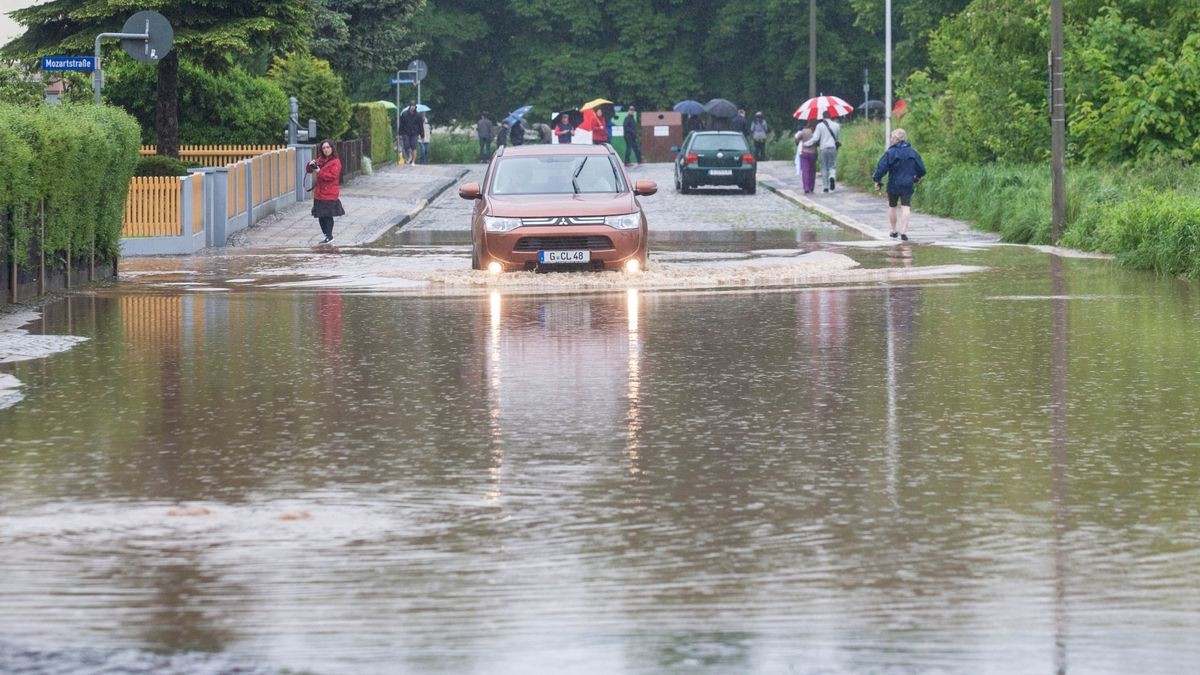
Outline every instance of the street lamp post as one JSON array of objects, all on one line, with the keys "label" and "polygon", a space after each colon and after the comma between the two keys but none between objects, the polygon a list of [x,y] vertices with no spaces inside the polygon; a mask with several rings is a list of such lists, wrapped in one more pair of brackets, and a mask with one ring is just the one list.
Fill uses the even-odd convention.
[{"label": "street lamp post", "polygon": [[885,13],[886,17],[885,30],[885,109],[884,113],[885,121],[885,148],[890,142],[892,105],[892,37],[891,0],[885,0]]}]

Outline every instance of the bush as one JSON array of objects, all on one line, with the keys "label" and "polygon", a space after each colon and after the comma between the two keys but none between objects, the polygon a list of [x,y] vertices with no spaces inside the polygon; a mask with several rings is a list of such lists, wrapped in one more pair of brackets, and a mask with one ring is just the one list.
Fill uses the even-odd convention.
[{"label": "bush", "polygon": [[298,100],[300,120],[316,119],[319,138],[339,139],[348,131],[351,110],[342,79],[332,70],[328,62],[304,53],[294,52],[283,58],[275,57],[268,75],[282,90],[286,96],[295,96]]},{"label": "bush", "polygon": [[40,219],[40,203],[45,205],[45,237],[41,245],[48,254],[68,252],[75,258],[90,252],[93,245],[101,259],[114,259],[118,253],[125,198],[138,156],[139,132],[136,122],[126,113],[109,106],[63,104],[58,106],[19,107],[0,104],[0,140],[6,147],[0,162],[0,209],[9,216],[13,246],[8,251],[20,265],[26,264],[37,212]]},{"label": "bush", "polygon": [[371,139],[371,159],[373,163],[380,165],[396,159],[396,154],[392,139],[392,129],[387,109],[382,103],[357,103],[352,106],[353,113],[351,123],[351,127],[358,137],[369,135]]},{"label": "bush", "polygon": [[134,176],[144,177],[153,176],[184,176],[188,174],[188,163],[171,157],[153,155],[140,158],[135,168]]},{"label": "bush", "polygon": [[472,136],[469,130],[454,130],[438,133],[431,139],[428,158],[429,163],[478,163],[479,148],[478,141]]},{"label": "bush", "polygon": [[[276,83],[268,78],[252,76],[238,66],[225,73],[213,74],[190,62],[181,61],[179,76],[180,105],[179,110],[179,126],[180,142],[184,144],[277,144],[281,142],[288,123],[288,100]],[[103,91],[106,100],[125,109],[139,121],[144,132],[143,143],[156,144],[155,132],[156,70],[130,61],[114,59],[106,71],[107,81]]]}]

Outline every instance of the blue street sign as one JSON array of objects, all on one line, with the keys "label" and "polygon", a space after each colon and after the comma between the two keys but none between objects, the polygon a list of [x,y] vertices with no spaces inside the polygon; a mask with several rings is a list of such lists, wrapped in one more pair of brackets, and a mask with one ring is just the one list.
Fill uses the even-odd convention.
[{"label": "blue street sign", "polygon": [[413,84],[414,80],[410,77],[404,77],[402,78],[392,78],[390,81],[391,84]]},{"label": "blue street sign", "polygon": [[91,72],[96,70],[95,57],[91,56],[43,56],[41,59],[41,71],[68,71]]}]

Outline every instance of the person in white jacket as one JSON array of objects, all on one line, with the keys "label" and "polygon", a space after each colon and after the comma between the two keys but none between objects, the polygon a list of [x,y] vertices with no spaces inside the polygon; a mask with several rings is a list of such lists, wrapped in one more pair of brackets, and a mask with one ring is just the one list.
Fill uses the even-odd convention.
[{"label": "person in white jacket", "polygon": [[812,139],[806,142],[806,145],[819,147],[819,151],[824,193],[835,189],[836,173],[836,159],[837,149],[839,144],[840,125],[831,119],[829,112],[825,111],[820,122],[818,123]]}]

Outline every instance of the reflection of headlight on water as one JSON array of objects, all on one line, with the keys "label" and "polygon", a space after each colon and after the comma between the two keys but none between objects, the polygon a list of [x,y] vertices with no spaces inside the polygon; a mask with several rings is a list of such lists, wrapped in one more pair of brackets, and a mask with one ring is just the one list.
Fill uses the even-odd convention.
[{"label": "reflection of headlight on water", "polygon": [[636,333],[638,329],[639,299],[639,290],[631,288],[627,290],[627,307],[628,327],[631,335]]}]

